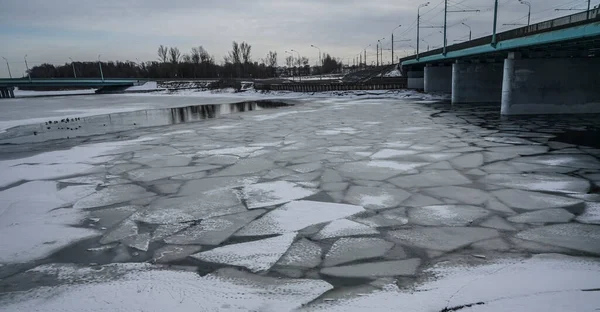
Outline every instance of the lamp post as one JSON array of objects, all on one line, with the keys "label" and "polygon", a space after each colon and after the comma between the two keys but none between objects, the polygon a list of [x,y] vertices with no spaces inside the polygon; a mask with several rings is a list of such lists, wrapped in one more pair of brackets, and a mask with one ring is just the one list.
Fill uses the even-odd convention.
[{"label": "lamp post", "polygon": [[429,2],[419,5],[418,9],[417,22],[417,39],[416,56],[417,61],[419,58],[419,46],[420,38],[419,40],[420,24],[420,9],[429,5],[431,3]]},{"label": "lamp post", "polygon": [[31,83],[31,77],[30,72],[27,61],[27,53],[24,57],[24,59],[28,75],[29,80]]},{"label": "lamp post", "polygon": [[470,26],[463,22],[461,24],[469,28],[469,41],[473,40],[472,39],[472,30]]},{"label": "lamp post", "polygon": [[318,49],[319,53],[319,80],[321,80],[322,79],[321,74],[323,64],[322,61],[321,56],[321,52],[320,48],[314,45],[311,45],[311,47]]},{"label": "lamp post", "polygon": [[[520,3],[528,6],[528,20],[527,24],[528,26],[530,25],[531,11],[531,3],[527,1],[521,0],[519,0]],[[588,9],[589,11],[589,8]]]},{"label": "lamp post", "polygon": [[[292,53],[286,50],[287,51],[283,51],[286,53],[291,55],[290,56],[292,57],[292,67],[294,64],[294,60],[293,62],[294,57]],[[294,77],[294,73],[292,70],[292,80],[296,79]]]},{"label": "lamp post", "polygon": [[298,66],[299,70],[298,74],[299,78],[299,81],[301,81],[301,76],[300,65],[301,65],[300,63],[301,59],[300,61],[300,56],[299,52],[293,49],[291,49],[289,50],[298,54]]},{"label": "lamp post", "polygon": [[[379,66],[379,48],[381,40],[384,40],[385,38],[386,37],[382,38],[376,41],[378,42],[377,45],[377,66]],[[382,62],[383,64],[383,59]]]},{"label": "lamp post", "polygon": [[12,76],[8,60],[4,57],[1,57],[6,61],[8,72],[9,72],[9,76],[12,80]]},{"label": "lamp post", "polygon": [[103,82],[104,82],[104,78],[102,69],[102,65],[100,59],[101,55],[98,55],[98,61],[100,72],[101,77],[102,81]]},{"label": "lamp post", "polygon": [[397,27],[392,30],[391,37],[391,43],[392,65],[394,62],[394,31],[402,26],[403,25],[398,25]]},{"label": "lamp post", "polygon": [[367,45],[363,50],[364,50],[364,62],[366,68],[367,66],[367,48],[371,46],[371,44]]},{"label": "lamp post", "polygon": [[311,47],[318,49],[319,53],[319,63],[321,67],[322,65],[321,52],[320,48],[314,45],[311,45]]},{"label": "lamp post", "polygon": [[75,80],[77,77],[76,72],[73,59],[70,56],[69,58],[71,61],[73,73]]}]

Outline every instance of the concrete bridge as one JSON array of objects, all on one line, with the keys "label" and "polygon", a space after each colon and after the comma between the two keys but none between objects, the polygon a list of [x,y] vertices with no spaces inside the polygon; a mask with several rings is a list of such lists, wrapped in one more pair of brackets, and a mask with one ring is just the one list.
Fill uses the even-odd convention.
[{"label": "concrete bridge", "polygon": [[600,113],[600,8],[567,16],[473,40],[449,46],[445,49],[438,49],[401,59],[400,63],[409,88],[422,89],[426,92],[452,94],[452,103],[502,103],[501,114],[506,115],[532,114],[593,113]]},{"label": "concrete bridge", "polygon": [[71,87],[94,88],[104,89],[125,88],[145,83],[148,80],[132,79],[76,79],[70,78],[66,79],[60,78],[36,79],[22,78],[17,79],[0,79],[0,98],[14,98],[14,87],[60,87],[67,88]]}]

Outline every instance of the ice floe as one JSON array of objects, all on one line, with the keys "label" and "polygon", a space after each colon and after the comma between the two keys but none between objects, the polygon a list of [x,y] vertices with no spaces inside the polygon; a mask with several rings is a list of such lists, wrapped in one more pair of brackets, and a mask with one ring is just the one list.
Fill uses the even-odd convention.
[{"label": "ice floe", "polygon": [[250,242],[234,244],[216,248],[209,251],[198,253],[190,256],[201,261],[245,267],[249,269],[253,272],[266,271],[270,269],[283,255],[289,249],[296,236],[296,232],[283,234],[275,237]]},{"label": "ice floe", "polygon": [[287,233],[297,231],[314,224],[322,223],[350,216],[357,213],[364,211],[364,208],[360,206],[310,201],[293,201],[269,212],[262,217],[250,223],[235,234],[237,236],[256,236]]}]

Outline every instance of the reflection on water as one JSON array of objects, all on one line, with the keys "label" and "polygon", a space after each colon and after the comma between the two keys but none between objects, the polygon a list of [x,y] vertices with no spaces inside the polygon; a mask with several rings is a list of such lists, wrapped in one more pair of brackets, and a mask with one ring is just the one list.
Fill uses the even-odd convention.
[{"label": "reflection on water", "polygon": [[129,130],[137,128],[170,125],[204,120],[234,113],[254,111],[289,106],[294,106],[292,104],[274,101],[250,101],[233,104],[201,105],[172,108],[143,110],[139,111],[117,113],[79,118],[64,118],[59,120],[53,119],[41,124],[25,125],[12,128],[0,134],[0,144],[15,144],[41,142],[49,140],[69,138],[110,133]]}]

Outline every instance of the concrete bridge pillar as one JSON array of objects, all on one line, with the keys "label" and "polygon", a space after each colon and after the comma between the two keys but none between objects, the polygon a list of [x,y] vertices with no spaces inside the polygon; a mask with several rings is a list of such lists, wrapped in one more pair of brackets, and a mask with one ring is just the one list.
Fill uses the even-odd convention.
[{"label": "concrete bridge pillar", "polygon": [[415,89],[420,90],[424,89],[424,71],[408,71],[407,74],[407,88],[410,89]]},{"label": "concrete bridge pillar", "polygon": [[502,92],[502,103],[501,114],[506,115],[535,114],[563,114],[586,113],[600,113],[600,58],[566,58],[532,59],[519,59],[512,54],[504,63],[504,74]]},{"label": "concrete bridge pillar", "polygon": [[9,95],[10,98],[15,98],[14,92],[14,88],[10,88],[8,89]]},{"label": "concrete bridge pillar", "polygon": [[429,65],[425,67],[424,74],[424,91],[427,93],[452,93],[452,66],[429,66]]},{"label": "concrete bridge pillar", "polygon": [[472,63],[456,62],[452,68],[452,103],[500,103],[502,96],[503,64],[499,63]]}]

